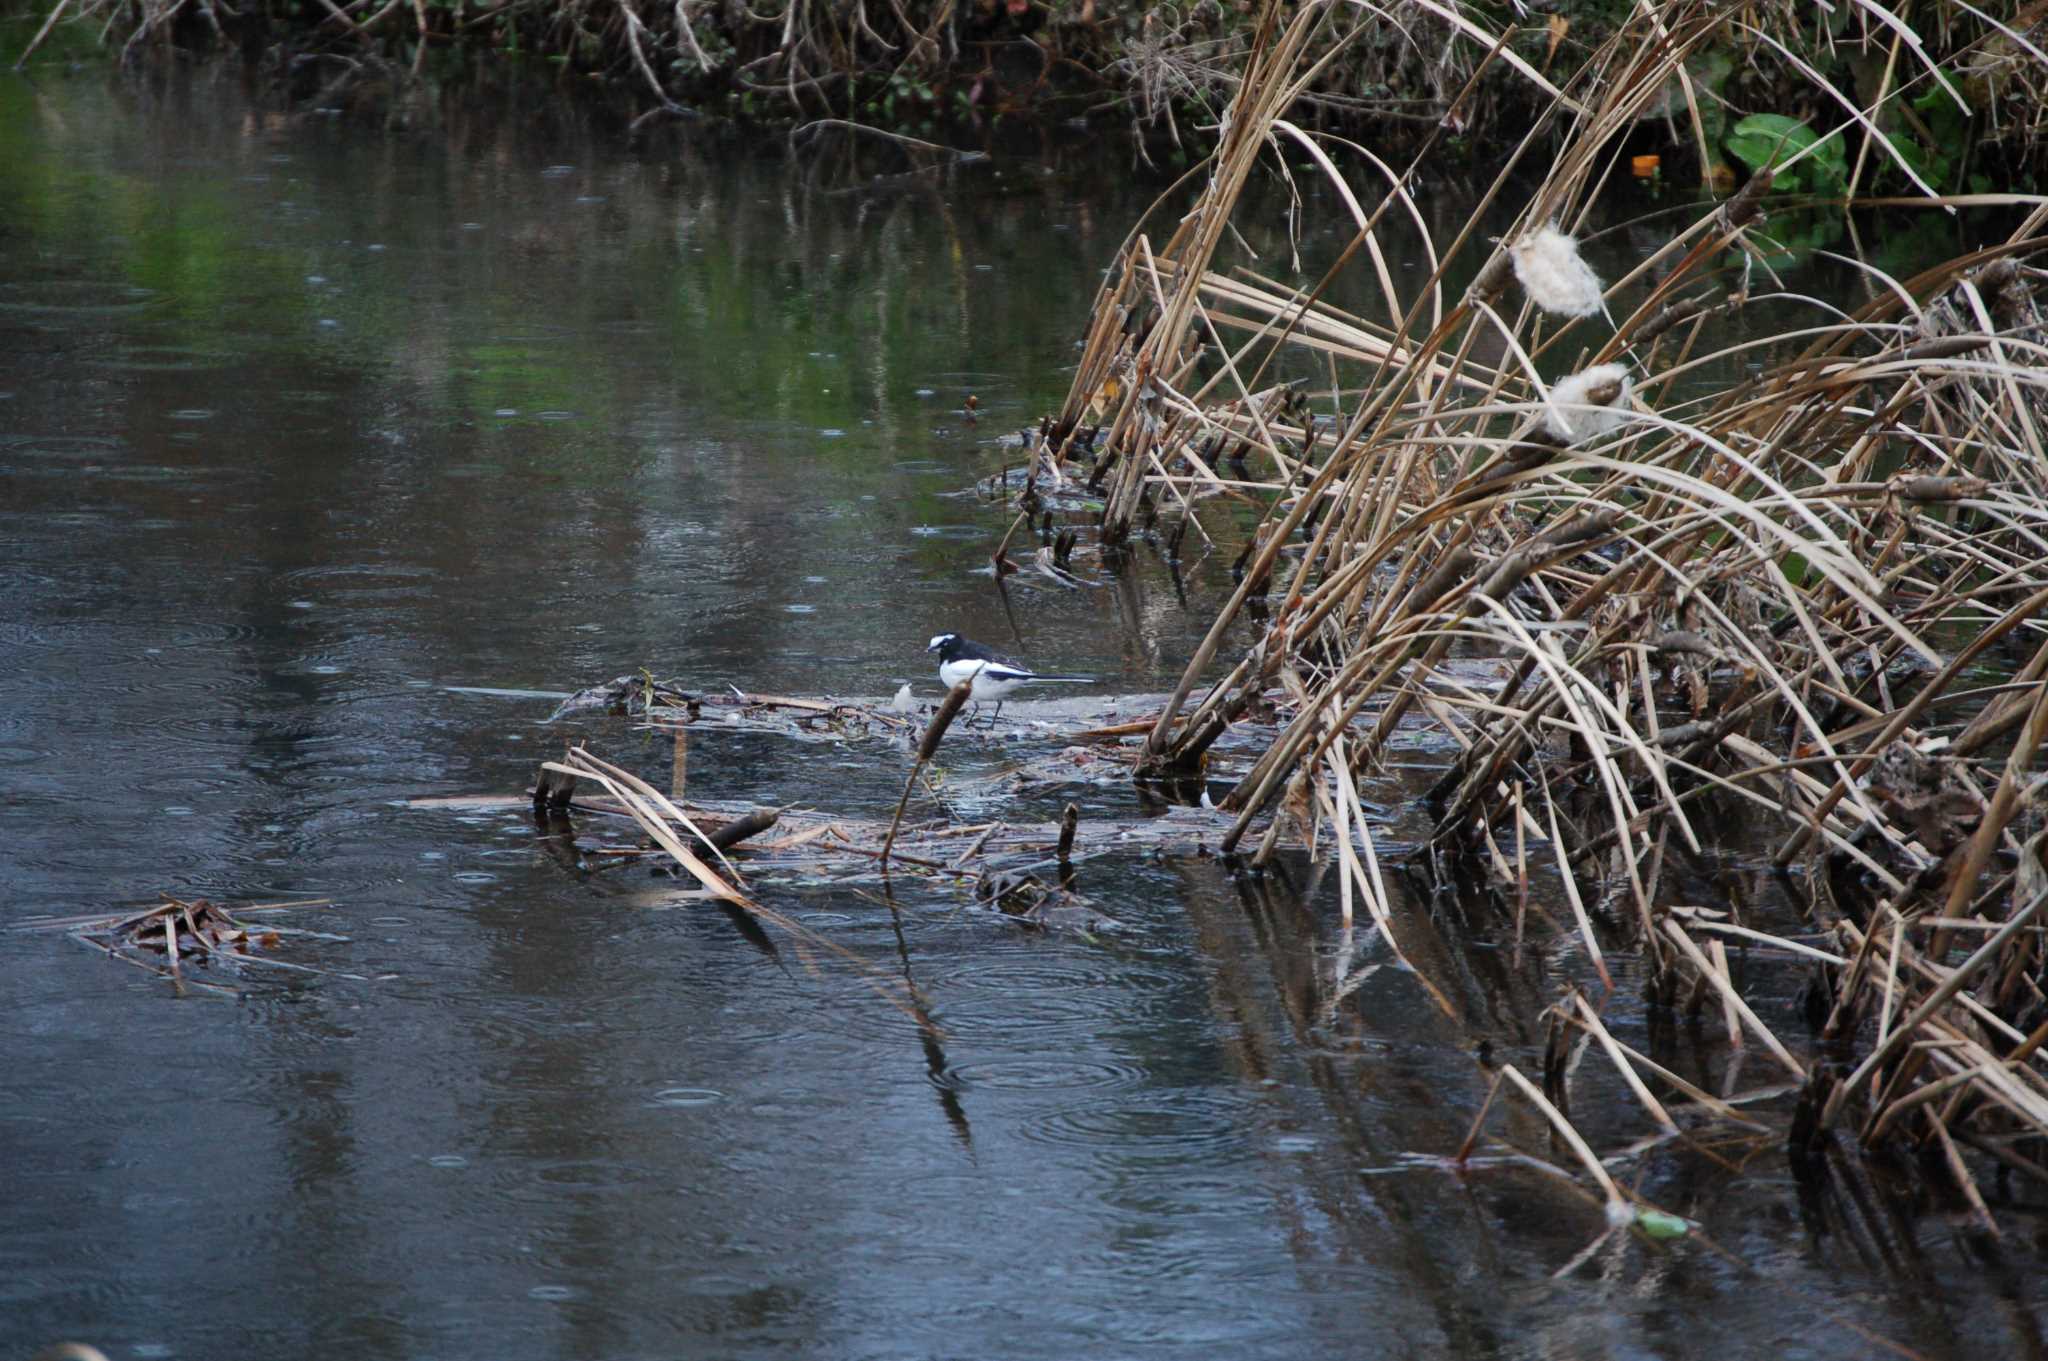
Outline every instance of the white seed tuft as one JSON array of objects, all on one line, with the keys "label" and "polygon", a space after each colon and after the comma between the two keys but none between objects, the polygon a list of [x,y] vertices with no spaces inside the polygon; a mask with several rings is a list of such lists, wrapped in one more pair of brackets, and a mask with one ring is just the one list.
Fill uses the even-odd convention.
[{"label": "white seed tuft", "polygon": [[1563,379],[1551,387],[1549,407],[1544,416],[1544,425],[1551,434],[1570,446],[1606,435],[1636,419],[1632,403],[1632,383],[1625,365],[1605,362]]},{"label": "white seed tuft", "polygon": [[1543,310],[1556,314],[1575,317],[1592,316],[1601,310],[1603,286],[1599,278],[1580,256],[1578,242],[1553,226],[1545,226],[1510,247],[1515,274],[1528,296]]}]

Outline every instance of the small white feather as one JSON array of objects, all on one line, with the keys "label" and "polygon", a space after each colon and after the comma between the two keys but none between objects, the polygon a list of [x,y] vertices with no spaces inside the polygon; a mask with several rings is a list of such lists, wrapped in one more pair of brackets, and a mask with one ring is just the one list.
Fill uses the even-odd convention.
[{"label": "small white feather", "polygon": [[1635,419],[1631,381],[1627,367],[1616,362],[1597,365],[1559,381],[1550,389],[1550,404],[1543,421],[1550,433],[1568,445],[1595,439],[1618,429]]},{"label": "small white feather", "polygon": [[1559,315],[1583,317],[1599,313],[1604,289],[1601,280],[1580,256],[1578,242],[1553,226],[1545,226],[1510,247],[1515,275],[1530,298],[1543,310]]}]

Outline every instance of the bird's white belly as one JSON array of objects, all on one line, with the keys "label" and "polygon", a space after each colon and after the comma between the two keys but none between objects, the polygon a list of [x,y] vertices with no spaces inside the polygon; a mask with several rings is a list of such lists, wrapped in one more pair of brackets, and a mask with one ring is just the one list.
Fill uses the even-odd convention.
[{"label": "bird's white belly", "polygon": [[990,669],[994,664],[984,660],[963,660],[945,665],[941,670],[941,680],[949,686],[971,678],[970,697],[976,701],[996,700],[1008,695],[1021,686],[1026,678],[1007,673],[1005,668],[997,667],[998,674],[991,674]]}]

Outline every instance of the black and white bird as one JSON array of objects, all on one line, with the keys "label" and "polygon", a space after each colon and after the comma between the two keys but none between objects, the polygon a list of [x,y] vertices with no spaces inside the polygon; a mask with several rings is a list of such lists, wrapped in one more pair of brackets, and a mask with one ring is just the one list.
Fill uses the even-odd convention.
[{"label": "black and white bird", "polygon": [[1000,715],[1001,703],[1022,686],[1037,683],[1090,683],[1093,677],[1075,675],[1037,673],[975,641],[950,632],[933,636],[926,649],[939,655],[938,677],[949,690],[964,680],[973,679],[969,698],[975,702],[993,702],[996,706],[991,722]]}]

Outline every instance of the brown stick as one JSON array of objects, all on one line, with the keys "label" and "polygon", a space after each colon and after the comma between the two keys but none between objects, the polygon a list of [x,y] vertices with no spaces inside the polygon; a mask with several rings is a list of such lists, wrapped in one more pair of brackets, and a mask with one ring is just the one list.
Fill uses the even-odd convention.
[{"label": "brown stick", "polygon": [[707,834],[705,839],[710,847],[716,850],[723,851],[774,826],[778,820],[779,814],[772,809],[760,809],[741,817],[733,819]]},{"label": "brown stick", "polygon": [[934,754],[950,723],[967,702],[972,689],[973,677],[968,677],[954,686],[939,707],[919,744],[915,762],[907,780],[880,853],[879,867],[886,872],[889,859],[911,791],[919,774]]}]

